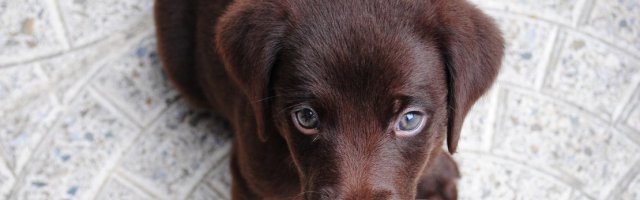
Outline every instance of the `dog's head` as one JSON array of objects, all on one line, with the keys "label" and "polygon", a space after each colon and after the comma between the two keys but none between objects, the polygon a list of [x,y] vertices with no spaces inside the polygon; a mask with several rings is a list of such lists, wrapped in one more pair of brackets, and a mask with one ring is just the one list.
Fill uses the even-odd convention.
[{"label": "dog's head", "polygon": [[402,1],[274,1],[253,2],[240,1],[232,5],[216,27],[216,44],[229,73],[250,101],[258,128],[258,136],[264,140],[282,136],[288,145],[292,159],[298,171],[305,197],[353,198],[362,199],[395,197],[401,199],[413,198],[419,175],[438,151],[446,136],[449,152],[455,152],[464,118],[471,106],[490,86],[497,74],[503,53],[503,41],[493,22],[478,10],[460,0]]}]

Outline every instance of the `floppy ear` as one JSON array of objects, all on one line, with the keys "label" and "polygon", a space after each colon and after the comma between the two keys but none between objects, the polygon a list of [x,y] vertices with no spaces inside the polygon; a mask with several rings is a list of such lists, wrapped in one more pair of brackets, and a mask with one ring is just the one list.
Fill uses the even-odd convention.
[{"label": "floppy ear", "polygon": [[448,125],[447,144],[450,153],[455,153],[465,117],[475,101],[487,91],[495,80],[501,64],[504,48],[504,41],[499,30],[491,19],[466,1],[458,0],[446,0],[440,2],[442,6],[438,11],[438,18],[440,30],[441,46],[446,66],[449,91],[448,96]]},{"label": "floppy ear", "polygon": [[268,88],[271,70],[273,66],[281,46],[281,40],[286,30],[285,22],[286,15],[281,6],[274,3],[266,2],[256,2],[238,1],[230,6],[225,14],[223,14],[215,28],[215,40],[219,54],[224,62],[225,69],[231,78],[238,86],[247,97],[253,111],[255,120],[257,127],[256,131],[261,141],[266,141],[265,131],[270,125],[265,122],[268,110],[265,110],[265,105],[268,105]]}]

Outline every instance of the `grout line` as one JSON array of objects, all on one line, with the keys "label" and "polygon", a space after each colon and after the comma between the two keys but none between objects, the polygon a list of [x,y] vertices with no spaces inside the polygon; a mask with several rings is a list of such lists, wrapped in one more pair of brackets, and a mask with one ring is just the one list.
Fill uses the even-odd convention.
[{"label": "grout line", "polygon": [[141,190],[126,179],[120,176],[122,175],[118,174],[115,174],[117,173],[113,172],[111,178],[111,179],[120,183],[128,189],[132,190],[137,194],[144,197],[151,199],[158,199],[158,197],[152,196],[154,195]]},{"label": "grout line", "polygon": [[51,0],[49,1],[45,1],[49,3],[48,4],[53,16],[51,17],[55,19],[56,20],[52,20],[51,19],[53,28],[56,30],[57,36],[57,37],[63,44],[64,51],[68,51],[72,46],[72,45],[68,37],[69,32],[67,28],[64,18],[61,14],[60,4],[58,0]]},{"label": "grout line", "polygon": [[551,65],[557,65],[557,58],[560,53],[562,53],[560,46],[563,45],[564,42],[560,40],[559,35],[560,29],[558,26],[554,26],[551,30],[551,34],[550,38],[543,51],[543,56],[536,69],[537,76],[534,81],[534,90],[541,91],[544,85],[545,81],[547,77],[547,72],[551,69]]},{"label": "grout line", "polygon": [[578,28],[583,24],[587,22],[588,18],[593,10],[593,4],[594,4],[593,0],[582,0],[576,5],[576,9],[574,11],[573,16],[575,19],[572,23],[573,27]]},{"label": "grout line", "polygon": [[[156,189],[157,188],[155,185],[151,184],[147,181],[132,173],[125,169],[120,168],[122,167],[118,167],[114,169],[113,175],[119,177],[123,180],[124,180],[138,190],[150,196],[156,197],[159,199],[164,199],[169,195],[164,192],[160,190]],[[153,187],[150,187],[150,185],[153,185]],[[165,197],[165,198],[161,198],[161,197]]]},{"label": "grout line", "polygon": [[609,187],[611,187],[608,194],[605,199],[609,199],[613,200],[615,199],[619,199],[619,194],[625,190],[626,190],[630,189],[629,185],[636,177],[640,177],[640,159],[638,159],[635,163],[635,164],[631,166],[618,182],[613,185]]},{"label": "grout line", "polygon": [[563,110],[577,113],[590,118],[590,119],[599,121],[607,124],[612,127],[616,124],[611,122],[606,118],[595,113],[574,103],[551,94],[549,94],[542,92],[537,92],[533,89],[518,85],[506,83],[502,86],[510,91],[514,91],[519,93],[524,94],[529,97],[534,97],[551,103],[563,107]]},{"label": "grout line", "polygon": [[491,159],[500,162],[504,162],[508,163],[513,164],[519,167],[533,172],[537,174],[544,175],[546,178],[558,183],[560,183],[579,192],[590,199],[595,199],[580,188],[573,187],[574,185],[582,183],[579,179],[570,175],[564,174],[560,172],[555,173],[551,171],[544,168],[540,168],[529,163],[526,163],[526,161],[516,160],[509,157],[498,155],[492,153],[488,153],[477,151],[466,151],[466,153],[489,157]]},{"label": "grout line", "polygon": [[502,88],[500,84],[496,82],[491,91],[490,95],[490,99],[488,111],[489,113],[487,117],[487,121],[485,122],[484,129],[483,139],[484,143],[484,147],[481,148],[490,153],[493,145],[493,138],[495,134],[495,126],[497,126],[498,111],[499,107],[499,102],[501,102],[501,90]]},{"label": "grout line", "polygon": [[640,74],[636,76],[636,80],[634,80],[633,88],[626,94],[620,99],[621,105],[617,106],[612,114],[611,119],[612,122],[617,122],[624,119],[620,118],[623,117],[623,113],[626,111],[630,111],[635,102],[634,103],[634,98],[636,95],[636,93],[640,94]]},{"label": "grout line", "polygon": [[[203,167],[207,170],[201,170],[197,173],[194,173],[194,177],[199,177],[190,183],[185,183],[188,184],[186,192],[178,199],[187,199],[194,191],[201,182],[206,178],[208,173],[219,170],[222,167],[220,162],[224,159],[229,155],[231,147],[231,142],[225,142],[225,144],[217,149],[216,149],[214,154],[210,158],[208,161],[203,162]],[[215,162],[218,161],[218,163]]]},{"label": "grout line", "polygon": [[[539,17],[530,15],[523,13],[513,12],[509,10],[498,9],[498,8],[483,7],[484,10],[492,11],[498,13],[505,13],[526,18],[539,22],[544,22],[548,24],[555,25],[566,30],[580,33],[586,36],[591,39],[595,40],[608,46],[637,60],[640,59],[640,54],[636,53],[630,48],[621,47],[612,42],[606,41],[601,38],[609,37],[597,34],[599,33],[593,33],[589,31],[579,29],[562,23]],[[626,42],[625,40],[620,42]]]}]

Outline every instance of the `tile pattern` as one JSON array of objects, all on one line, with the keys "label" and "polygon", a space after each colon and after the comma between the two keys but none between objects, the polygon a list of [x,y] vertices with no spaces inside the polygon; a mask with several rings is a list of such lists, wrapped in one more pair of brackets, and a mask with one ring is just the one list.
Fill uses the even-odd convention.
[{"label": "tile pattern", "polygon": [[[229,148],[230,135],[220,121],[203,112],[189,108],[166,80],[158,61],[151,17],[152,0],[114,0],[98,1],[76,0],[0,0],[0,69],[0,199],[230,199]],[[640,3],[636,0],[471,0],[497,20],[507,42],[507,50],[502,73],[492,91],[473,107],[464,126],[459,152],[453,157],[459,162],[463,177],[459,182],[461,199],[573,199],[577,200],[618,199],[631,200],[640,199],[640,139]]]},{"label": "tile pattern", "polygon": [[26,0],[22,1],[2,0],[0,4],[0,35],[0,66],[10,63],[14,63],[56,53],[66,48],[65,42],[60,32],[55,25],[57,18],[54,8],[49,5],[50,2],[45,0]]}]

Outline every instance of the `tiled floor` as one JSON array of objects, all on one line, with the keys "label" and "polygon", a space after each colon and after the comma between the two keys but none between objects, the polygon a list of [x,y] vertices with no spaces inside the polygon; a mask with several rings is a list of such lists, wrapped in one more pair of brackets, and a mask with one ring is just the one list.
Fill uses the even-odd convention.
[{"label": "tiled floor", "polygon": [[[229,199],[228,165],[229,134],[220,123],[203,113],[189,109],[166,81],[159,68],[151,17],[152,0],[0,0],[0,199]],[[475,106],[466,123],[460,152],[456,156],[464,176],[459,185],[462,199],[617,199],[640,200],[640,1],[634,0],[474,0],[480,7],[497,19],[508,41],[508,52],[498,84]]]}]

